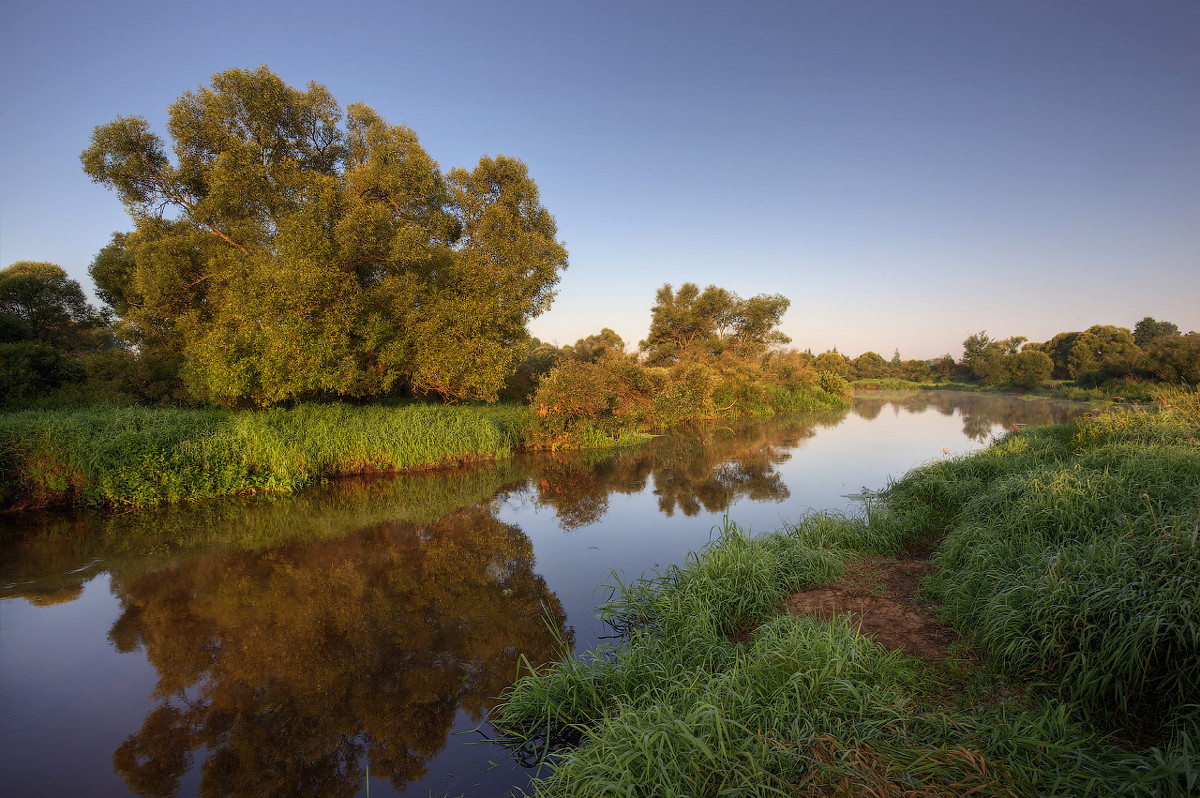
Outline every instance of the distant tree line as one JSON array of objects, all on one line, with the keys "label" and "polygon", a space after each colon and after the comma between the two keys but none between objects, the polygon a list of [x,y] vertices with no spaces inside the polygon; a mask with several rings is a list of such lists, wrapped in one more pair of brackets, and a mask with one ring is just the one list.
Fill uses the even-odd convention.
[{"label": "distant tree line", "polygon": [[815,368],[853,381],[895,379],[913,382],[933,382],[954,379],[992,386],[1008,385],[1024,389],[1053,381],[1071,381],[1080,387],[1091,388],[1122,382],[1156,381],[1200,386],[1200,333],[1182,334],[1176,324],[1146,316],[1131,330],[1111,325],[1095,325],[1084,331],[1062,332],[1045,342],[1028,342],[1023,335],[994,340],[984,331],[970,335],[963,343],[963,355],[957,360],[951,353],[929,360],[902,360],[897,349],[889,361],[871,350],[851,359],[834,349],[814,356],[810,350],[799,355]]},{"label": "distant tree line", "polygon": [[1083,331],[1061,332],[1045,342],[1029,342],[1023,337],[993,340],[983,331],[969,336],[964,342],[962,365],[968,377],[988,385],[1010,384],[1027,388],[1052,380],[1071,380],[1081,387],[1095,387],[1123,380],[1150,380],[1179,384],[1200,385],[1200,333],[1192,332],[1184,336],[1174,323],[1145,317],[1132,329],[1110,325],[1094,325]]}]

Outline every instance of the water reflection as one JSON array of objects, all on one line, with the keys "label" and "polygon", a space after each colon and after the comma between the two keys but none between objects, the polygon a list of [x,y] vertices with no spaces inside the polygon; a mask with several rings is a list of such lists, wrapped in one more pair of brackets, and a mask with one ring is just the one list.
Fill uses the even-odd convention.
[{"label": "water reflection", "polygon": [[611,493],[638,494],[652,487],[660,512],[670,517],[677,511],[688,517],[704,512],[719,512],[738,499],[747,498],[759,501],[782,502],[792,495],[777,470],[805,440],[822,428],[838,425],[849,412],[842,410],[699,426],[654,439],[639,447],[611,452],[585,452],[530,459],[530,466],[534,476],[529,485],[538,504],[555,509],[561,528],[569,530],[599,522],[606,510]]},{"label": "water reflection", "polygon": [[543,621],[543,606],[561,632],[571,639],[562,607],[533,568],[533,545],[518,528],[498,522],[487,510],[476,507],[421,526],[396,520],[335,540],[290,544],[246,553],[230,551],[143,573],[115,574],[111,583],[123,609],[108,635],[119,651],[142,650],[158,672],[158,705],[113,755],[114,766],[135,793],[148,796],[174,796],[197,751],[204,750],[201,795],[270,794],[355,795],[365,782],[360,760],[366,754],[373,777],[388,778],[397,789],[425,774],[427,763],[442,751],[458,710],[477,722],[511,680],[522,654],[535,663],[555,657],[555,640]]},{"label": "water reflection", "polygon": [[1046,426],[1067,423],[1079,415],[1083,406],[1076,402],[1057,401],[1034,397],[1026,398],[1007,395],[928,390],[898,392],[859,392],[854,398],[852,413],[868,421],[877,418],[884,408],[890,406],[897,413],[921,414],[933,410],[945,416],[960,415],[963,421],[963,434],[975,442],[985,441],[992,436],[997,425],[1010,429],[1020,426]]},{"label": "water reflection", "polygon": [[251,551],[280,545],[336,539],[366,527],[399,520],[420,524],[434,521],[459,510],[489,502],[502,490],[523,485],[528,475],[521,463],[513,460],[398,478],[351,478],[315,487],[297,494],[238,497],[112,514],[84,513],[31,513],[0,517],[0,597],[22,596],[32,601],[38,596],[48,603],[78,595],[83,583],[102,571],[125,572],[160,568],[164,561],[175,562],[233,548]]}]

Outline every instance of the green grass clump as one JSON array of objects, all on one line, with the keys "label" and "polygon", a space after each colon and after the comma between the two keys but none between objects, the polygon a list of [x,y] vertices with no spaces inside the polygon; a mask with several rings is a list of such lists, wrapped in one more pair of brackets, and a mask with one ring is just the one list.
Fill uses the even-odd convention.
[{"label": "green grass clump", "polygon": [[33,411],[0,415],[0,490],[6,505],[35,507],[69,503],[85,505],[145,505],[258,491],[292,491],[331,476],[433,467],[508,456],[519,447],[527,414],[517,407],[453,407],[415,404],[395,407],[351,407],[343,405],[302,405],[295,408],[239,412],[128,407],[96,407],[73,411]]},{"label": "green grass clump", "polygon": [[931,387],[930,382],[919,382],[906,380],[898,378],[883,377],[881,378],[871,378],[857,379],[851,382],[851,387],[857,390],[877,390],[900,391],[909,391],[927,389]]},{"label": "green grass clump", "polygon": [[[1115,407],[1088,417],[1069,428],[1021,433],[978,455],[917,471],[891,489],[892,507],[910,523],[950,529],[936,559],[940,569],[929,585],[950,619],[1008,673],[1030,675],[1054,685],[1055,691],[1087,713],[1178,713],[1200,701],[1200,412],[1200,394],[1162,394],[1159,407]],[[921,504],[935,509],[921,517]]]}]

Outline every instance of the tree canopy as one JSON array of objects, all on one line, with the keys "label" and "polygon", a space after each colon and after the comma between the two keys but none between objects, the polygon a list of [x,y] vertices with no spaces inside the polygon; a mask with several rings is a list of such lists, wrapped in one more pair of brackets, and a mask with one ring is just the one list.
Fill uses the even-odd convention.
[{"label": "tree canopy", "polygon": [[27,405],[64,385],[81,382],[85,377],[80,361],[84,354],[97,351],[109,342],[107,319],[89,304],[78,282],[69,278],[64,269],[52,263],[21,261],[0,270],[0,408],[15,408]]},{"label": "tree canopy", "polygon": [[325,87],[310,81],[305,90],[294,89],[264,66],[252,71],[236,69],[214,75],[210,86],[184,92],[167,111],[173,159],[143,116],[121,117],[97,128],[81,158],[85,172],[122,198],[136,229],[116,236],[91,266],[99,294],[122,319],[121,331],[142,346],[175,352],[182,357],[184,376],[194,394],[221,403],[272,403],[319,396],[367,397],[405,390],[456,399],[493,399],[526,350],[528,320],[547,310],[568,255],[524,163],[508,156],[483,157],[474,168],[442,172],[407,126],[389,123],[361,102],[342,110]]},{"label": "tree canopy", "polygon": [[32,341],[47,345],[64,355],[74,355],[97,348],[101,342],[106,320],[88,302],[78,282],[69,278],[64,269],[54,263],[21,261],[0,270],[0,342]]},{"label": "tree canopy", "polygon": [[649,362],[656,365],[673,363],[686,354],[732,352],[739,355],[759,355],[770,346],[789,342],[790,338],[776,329],[790,304],[787,298],[779,294],[762,294],[744,300],[731,291],[711,285],[701,291],[695,283],[683,283],[677,292],[667,283],[657,291],[648,338],[639,343]]},{"label": "tree canopy", "polygon": [[1137,322],[1133,330],[1134,342],[1140,347],[1144,348],[1154,339],[1161,336],[1180,336],[1180,331],[1177,325],[1168,321],[1160,321],[1148,316]]}]

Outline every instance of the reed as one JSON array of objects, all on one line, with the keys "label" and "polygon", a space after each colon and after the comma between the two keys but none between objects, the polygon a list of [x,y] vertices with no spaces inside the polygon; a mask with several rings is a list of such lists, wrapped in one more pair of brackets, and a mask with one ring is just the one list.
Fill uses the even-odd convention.
[{"label": "reed", "polygon": [[127,407],[97,407],[72,411],[34,411],[0,415],[0,488],[6,505],[38,507],[59,504],[134,506],[260,491],[291,491],[333,476],[434,467],[506,457],[520,446],[527,414],[517,407],[454,407],[414,404],[394,407],[350,407],[342,405],[302,405],[292,409],[238,412]]}]

